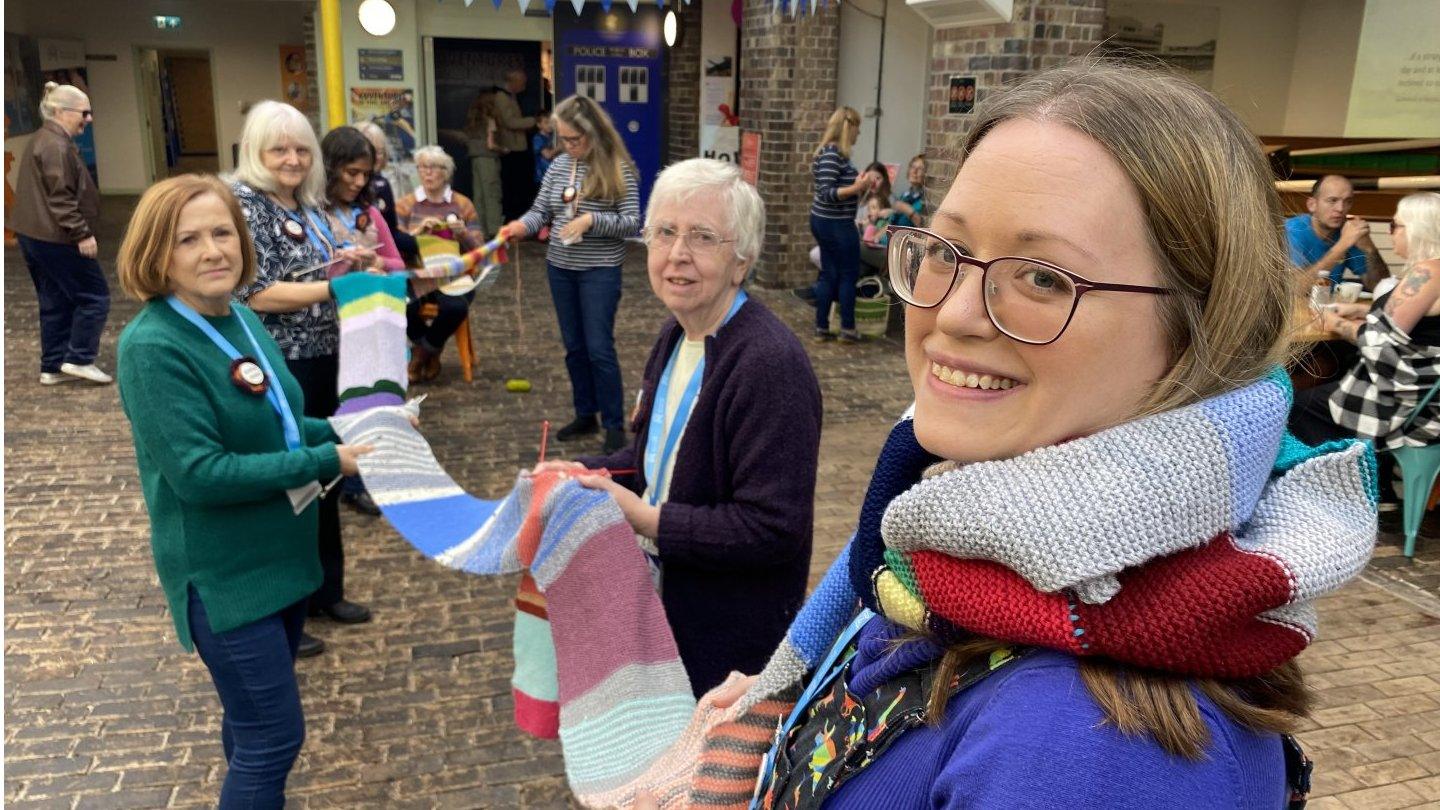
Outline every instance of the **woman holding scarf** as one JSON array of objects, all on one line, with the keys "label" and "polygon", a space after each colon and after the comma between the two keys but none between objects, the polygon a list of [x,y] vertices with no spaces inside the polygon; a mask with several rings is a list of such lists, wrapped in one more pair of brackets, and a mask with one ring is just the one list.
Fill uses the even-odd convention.
[{"label": "woman holding scarf", "polygon": [[556,440],[566,441],[604,431],[603,451],[609,454],[626,446],[622,377],[614,342],[614,321],[622,290],[621,269],[626,253],[625,241],[640,231],[638,179],[634,163],[606,111],[592,99],[574,95],[562,101],[555,109],[556,132],[563,149],[548,170],[529,213],[501,228],[500,235],[511,240],[537,234],[546,226],[552,228],[546,255],[549,283],[565,349],[565,361],[572,388],[575,418],[556,432]]},{"label": "woman holding scarf", "polygon": [[[323,418],[333,415],[338,404],[339,315],[330,293],[328,277],[356,266],[369,266],[374,260],[373,250],[343,246],[324,213],[326,180],[318,142],[307,118],[292,106],[266,100],[252,108],[242,129],[238,163],[231,186],[243,212],[256,250],[256,277],[235,291],[236,297],[256,312],[281,349],[289,369],[304,391],[305,415]],[[344,623],[364,623],[372,618],[368,608],[344,599],[344,559],[338,510],[339,490],[333,488],[320,502],[318,546],[325,579],[311,599],[311,611]],[[306,633],[299,649],[302,658],[324,651],[324,642]]]},{"label": "woman holding scarf", "polygon": [[1314,600],[1361,572],[1374,545],[1376,500],[1374,454],[1360,442],[1309,448],[1284,429],[1292,390],[1281,369],[1292,299],[1278,202],[1267,163],[1243,123],[1213,96],[1185,80],[1132,67],[1085,62],[1036,75],[986,100],[960,150],[960,169],[929,229],[891,227],[888,271],[906,305],[906,357],[916,401],[882,449],[853,540],[825,577],[758,678],[739,677],[702,701],[693,736],[707,740],[678,761],[699,762],[691,782],[675,789],[675,751],[657,766],[640,803],[743,804],[756,791],[763,807],[1283,807],[1305,788],[1306,769],[1288,737],[1308,711],[1310,696],[1296,658],[1316,635]]},{"label": "woman holding scarf", "polygon": [[[376,203],[373,179],[377,162],[375,150],[371,142],[357,127],[343,126],[331,130],[320,143],[326,178],[326,204],[324,212],[332,232],[340,244],[357,249],[357,256],[365,257],[355,267],[371,272],[379,273],[405,270],[405,265],[392,234]],[[357,512],[374,517],[382,514],[358,476],[348,476],[343,481],[341,500]]]},{"label": "woman holding scarf", "polygon": [[131,423],[141,482],[151,521],[155,563],[181,646],[201,654],[224,708],[221,735],[228,769],[218,799],[220,808],[283,807],[285,781],[304,740],[304,721],[294,666],[308,599],[323,579],[315,541],[321,485],[337,475],[357,473],[356,459],[370,448],[341,446],[325,420],[304,416],[304,391],[287,367],[282,351],[252,311],[232,301],[231,291],[254,280],[256,255],[238,204],[224,184],[212,177],[186,175],[157,182],[140,200],[118,255],[118,276],[124,290],[146,304],[120,337],[118,373],[122,406]]}]

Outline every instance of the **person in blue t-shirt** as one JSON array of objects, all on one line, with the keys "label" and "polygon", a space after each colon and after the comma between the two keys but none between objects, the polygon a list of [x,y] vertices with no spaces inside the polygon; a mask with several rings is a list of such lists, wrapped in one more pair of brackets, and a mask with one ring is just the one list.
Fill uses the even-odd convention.
[{"label": "person in blue t-shirt", "polygon": [[1285,227],[1292,263],[1306,272],[1307,277],[1327,277],[1335,284],[1348,280],[1361,279],[1365,289],[1370,290],[1388,274],[1388,268],[1370,237],[1368,224],[1363,219],[1349,215],[1354,199],[1354,189],[1349,180],[1339,175],[1327,175],[1316,181],[1306,202],[1308,214],[1295,215],[1286,220]]}]

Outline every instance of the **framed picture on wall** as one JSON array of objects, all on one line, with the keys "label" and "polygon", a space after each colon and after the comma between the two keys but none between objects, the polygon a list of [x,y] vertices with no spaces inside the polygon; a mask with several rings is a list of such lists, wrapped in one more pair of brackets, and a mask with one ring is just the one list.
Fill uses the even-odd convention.
[{"label": "framed picture on wall", "polygon": [[649,73],[648,67],[638,66],[621,66],[619,70],[619,99],[621,103],[628,103],[643,104],[648,103]]},{"label": "framed picture on wall", "polygon": [[972,76],[966,76],[950,75],[948,82],[948,105],[947,114],[954,115],[971,113],[974,107],[976,90],[976,78]]},{"label": "framed picture on wall", "polygon": [[576,94],[586,96],[597,102],[602,103],[606,102],[605,81],[606,68],[602,65],[576,65]]}]

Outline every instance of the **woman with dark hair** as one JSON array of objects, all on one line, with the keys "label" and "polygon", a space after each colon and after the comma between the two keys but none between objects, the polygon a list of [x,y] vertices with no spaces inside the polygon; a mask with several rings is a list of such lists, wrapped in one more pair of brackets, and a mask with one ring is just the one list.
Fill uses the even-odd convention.
[{"label": "woman with dark hair", "polygon": [[386,221],[375,205],[375,192],[371,183],[375,168],[375,149],[364,134],[354,127],[342,126],[330,131],[320,143],[326,178],[326,205],[324,212],[335,236],[342,244],[355,248],[359,257],[356,267],[360,269],[388,271],[402,270],[405,266]]},{"label": "woman with dark hair", "polygon": [[[342,247],[347,246],[358,252],[354,268],[374,272],[401,271],[406,266],[383,216],[375,204],[375,192],[372,182],[376,160],[372,142],[357,127],[343,126],[331,130],[321,142],[321,153],[326,176],[326,203],[323,211],[332,231]],[[358,476],[348,476],[343,480],[341,502],[361,513],[374,517],[381,513]]]}]

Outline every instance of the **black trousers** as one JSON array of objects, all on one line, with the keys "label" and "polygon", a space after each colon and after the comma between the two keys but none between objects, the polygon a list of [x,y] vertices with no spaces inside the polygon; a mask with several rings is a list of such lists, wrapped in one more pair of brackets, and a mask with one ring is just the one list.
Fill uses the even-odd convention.
[{"label": "black trousers", "polygon": [[[324,576],[322,585],[310,598],[312,606],[329,607],[344,598],[344,562],[339,515],[339,503],[342,487],[336,486],[319,504],[318,550]],[[334,415],[338,405],[338,354],[313,358],[287,360],[287,365],[301,387],[305,401],[304,416],[324,418]],[[322,486],[330,481],[321,481]]]},{"label": "black trousers", "polygon": [[502,155],[500,159],[501,181],[501,206],[504,219],[508,222],[517,219],[525,214],[533,203],[537,190],[534,180],[534,166],[532,154],[528,151],[517,151]]}]

